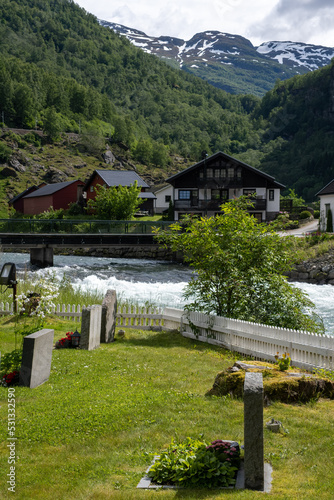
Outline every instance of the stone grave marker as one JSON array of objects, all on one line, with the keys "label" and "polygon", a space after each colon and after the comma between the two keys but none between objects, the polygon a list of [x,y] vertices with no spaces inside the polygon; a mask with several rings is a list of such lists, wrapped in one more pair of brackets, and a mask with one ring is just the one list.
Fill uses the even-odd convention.
[{"label": "stone grave marker", "polygon": [[101,335],[100,342],[105,343],[113,342],[115,333],[116,322],[117,304],[117,298],[115,290],[108,290],[102,303],[101,331]]},{"label": "stone grave marker", "polygon": [[47,381],[50,375],[52,355],[53,346],[54,330],[48,329],[44,329],[24,337],[22,360],[20,371],[20,376],[19,383],[24,386],[34,388],[42,384]]},{"label": "stone grave marker", "polygon": [[101,305],[93,305],[86,308],[83,308],[82,313],[81,336],[80,341],[80,349],[91,350],[98,348],[100,345],[101,329],[102,307]]},{"label": "stone grave marker", "polygon": [[253,372],[246,372],[244,386],[244,464],[245,488],[256,490],[264,490],[264,460],[263,415],[263,397],[264,397],[262,373]]}]

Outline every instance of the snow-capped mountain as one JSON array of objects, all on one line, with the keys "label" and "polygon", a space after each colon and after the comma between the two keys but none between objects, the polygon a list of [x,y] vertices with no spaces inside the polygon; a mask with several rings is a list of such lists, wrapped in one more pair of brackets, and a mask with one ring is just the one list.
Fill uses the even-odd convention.
[{"label": "snow-capped mountain", "polygon": [[277,61],[281,64],[289,65],[291,67],[296,68],[303,67],[310,71],[318,69],[330,63],[331,60],[334,56],[334,48],[287,41],[272,41],[261,44],[257,49],[257,52],[269,58]]},{"label": "snow-capped mountain", "polygon": [[252,93],[260,96],[272,88],[276,80],[289,78],[297,74],[302,74],[327,65],[334,56],[334,49],[325,47],[300,43],[286,42],[267,42],[255,48],[250,41],[242,36],[215,31],[207,31],[195,34],[190,40],[186,41],[178,38],[166,36],[155,37],[149,36],[143,32],[122,25],[100,20],[100,24],[124,36],[133,44],[144,51],[157,56],[173,66],[177,66],[206,80],[217,87],[222,88],[232,93]]}]

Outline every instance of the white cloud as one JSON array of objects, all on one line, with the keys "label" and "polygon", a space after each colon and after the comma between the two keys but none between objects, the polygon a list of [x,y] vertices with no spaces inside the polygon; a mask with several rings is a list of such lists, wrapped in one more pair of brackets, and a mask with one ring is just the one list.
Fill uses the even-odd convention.
[{"label": "white cloud", "polygon": [[334,45],[334,7],[333,0],[210,0],[205,1],[201,0],[140,0],[112,0],[75,0],[78,4],[101,19],[119,23],[143,31],[149,35],[154,36],[165,35],[174,36],[188,40],[197,32],[209,30],[216,30],[240,35],[250,39],[254,45],[270,40],[283,40],[300,41],[330,46]]},{"label": "white cloud", "polygon": [[263,20],[260,24],[253,23],[250,27],[250,33],[263,41],[274,40],[282,40],[297,41],[318,44],[332,47],[334,43],[334,6],[332,0],[280,0],[277,4],[267,16]]}]

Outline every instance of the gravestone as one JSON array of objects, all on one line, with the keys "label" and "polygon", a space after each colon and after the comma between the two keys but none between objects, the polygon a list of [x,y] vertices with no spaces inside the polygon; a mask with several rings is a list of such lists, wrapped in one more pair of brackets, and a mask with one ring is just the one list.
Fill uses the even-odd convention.
[{"label": "gravestone", "polygon": [[244,464],[245,488],[264,491],[264,466],[263,423],[263,397],[264,397],[262,373],[258,373],[246,372],[244,386]]},{"label": "gravestone", "polygon": [[100,345],[101,329],[102,305],[94,305],[82,309],[82,321],[81,328],[80,347],[81,349],[90,350],[97,349]]},{"label": "gravestone", "polygon": [[22,360],[20,371],[20,384],[27,387],[34,388],[42,384],[47,381],[50,375],[52,354],[53,346],[54,330],[48,329],[44,329],[24,337]]},{"label": "gravestone", "polygon": [[116,322],[117,304],[117,298],[115,290],[108,290],[102,303],[101,331],[101,337],[100,339],[101,343],[106,343],[113,342],[115,333]]}]

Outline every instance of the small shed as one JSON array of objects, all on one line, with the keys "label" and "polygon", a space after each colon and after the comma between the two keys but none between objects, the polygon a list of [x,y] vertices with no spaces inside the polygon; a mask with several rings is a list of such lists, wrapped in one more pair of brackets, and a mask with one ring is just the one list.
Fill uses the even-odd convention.
[{"label": "small shed", "polygon": [[51,184],[48,184],[23,197],[23,214],[36,215],[48,210],[52,207],[55,210],[64,209],[68,209],[70,204],[78,201],[82,195],[84,184],[81,180],[75,180],[74,181],[70,181]]}]

